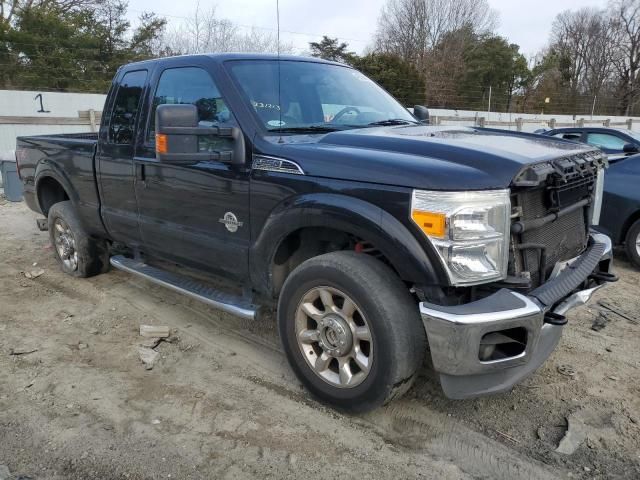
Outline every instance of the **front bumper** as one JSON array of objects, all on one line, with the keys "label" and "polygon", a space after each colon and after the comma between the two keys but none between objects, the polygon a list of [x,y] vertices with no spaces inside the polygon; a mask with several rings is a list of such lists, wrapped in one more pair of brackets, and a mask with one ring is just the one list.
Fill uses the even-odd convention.
[{"label": "front bumper", "polygon": [[[615,278],[611,273],[612,259],[612,245],[608,236],[592,232],[587,250],[579,257],[562,265],[558,265],[547,282],[525,295],[507,289],[503,289],[487,297],[472,303],[450,307],[431,304],[424,302],[420,303],[420,310],[427,334],[434,368],[439,374],[444,393],[449,398],[460,399],[501,392],[508,390],[538,369],[555,348],[561,337],[563,326],[563,316],[571,309],[588,301],[596,290]],[[516,339],[505,352],[487,354],[487,343],[491,343],[493,339],[513,339],[515,334]]]}]

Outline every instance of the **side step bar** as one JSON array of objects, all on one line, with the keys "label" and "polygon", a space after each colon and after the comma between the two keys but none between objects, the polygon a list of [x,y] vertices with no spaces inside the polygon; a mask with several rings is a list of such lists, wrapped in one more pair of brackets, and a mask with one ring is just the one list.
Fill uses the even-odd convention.
[{"label": "side step bar", "polygon": [[239,296],[219,291],[198,282],[188,277],[150,266],[139,260],[127,258],[121,255],[110,257],[110,262],[113,267],[133,274],[152,282],[193,298],[225,312],[250,320],[256,319],[258,307]]}]

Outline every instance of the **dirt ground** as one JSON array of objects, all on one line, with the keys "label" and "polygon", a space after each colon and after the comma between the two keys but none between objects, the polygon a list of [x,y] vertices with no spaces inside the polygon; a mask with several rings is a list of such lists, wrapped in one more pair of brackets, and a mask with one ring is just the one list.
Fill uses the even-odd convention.
[{"label": "dirt ground", "polygon": [[[640,276],[618,252],[616,263],[620,281],[597,296],[608,308],[596,304],[573,312],[559,349],[534,376],[508,394],[466,401],[447,401],[427,366],[409,395],[375,412],[360,416],[346,416],[327,409],[310,398],[291,373],[282,354],[273,321],[245,322],[116,270],[87,280],[65,276],[56,265],[46,232],[36,231],[34,214],[24,204],[9,203],[0,196],[0,480],[11,479],[71,479],[356,478],[510,479],[519,478],[640,478]],[[160,359],[152,370],[146,370],[138,356],[139,324],[168,325],[175,332],[170,341],[158,344]],[[574,434],[584,437],[572,455],[555,452],[567,429],[568,417]],[[24,273],[44,269],[39,277],[29,280]]]}]

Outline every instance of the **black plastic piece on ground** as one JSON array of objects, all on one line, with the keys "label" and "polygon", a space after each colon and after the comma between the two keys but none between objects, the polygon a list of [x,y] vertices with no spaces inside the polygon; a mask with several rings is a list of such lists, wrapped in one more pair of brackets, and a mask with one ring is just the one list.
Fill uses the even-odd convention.
[{"label": "black plastic piece on ground", "polygon": [[597,281],[604,282],[617,282],[619,279],[619,277],[612,273],[606,272],[597,272],[593,274],[589,277]]},{"label": "black plastic piece on ground", "polygon": [[48,231],[48,219],[46,218],[38,218],[40,219],[36,219],[37,227],[40,231]]}]

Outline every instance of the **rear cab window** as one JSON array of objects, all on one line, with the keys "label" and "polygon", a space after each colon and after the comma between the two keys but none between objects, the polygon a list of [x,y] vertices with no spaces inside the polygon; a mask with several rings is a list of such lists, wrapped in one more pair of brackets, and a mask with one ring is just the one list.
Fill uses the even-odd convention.
[{"label": "rear cab window", "polygon": [[119,83],[114,103],[109,122],[108,137],[108,142],[114,144],[119,144],[123,145],[132,144],[135,137],[135,130],[136,122],[139,112],[147,75],[147,70],[138,70],[125,73]]}]

